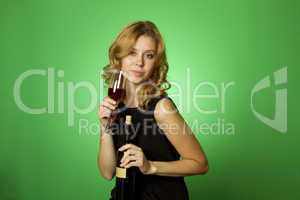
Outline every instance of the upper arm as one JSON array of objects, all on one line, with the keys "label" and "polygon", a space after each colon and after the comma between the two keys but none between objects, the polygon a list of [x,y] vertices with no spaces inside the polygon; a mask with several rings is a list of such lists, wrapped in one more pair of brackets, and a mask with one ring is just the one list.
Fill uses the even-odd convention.
[{"label": "upper arm", "polygon": [[172,144],[183,159],[192,159],[196,161],[203,162],[207,163],[206,157],[202,149],[200,144],[197,139],[192,132],[192,131],[178,111],[176,107],[171,100],[167,98],[163,98],[157,103],[155,108],[154,115],[158,125],[164,132],[166,136],[170,142]]}]

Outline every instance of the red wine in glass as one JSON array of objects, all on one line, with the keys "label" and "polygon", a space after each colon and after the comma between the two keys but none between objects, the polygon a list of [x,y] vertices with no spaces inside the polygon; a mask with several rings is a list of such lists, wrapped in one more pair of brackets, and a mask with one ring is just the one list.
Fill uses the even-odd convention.
[{"label": "red wine in glass", "polygon": [[117,102],[120,102],[123,98],[125,94],[125,89],[121,88],[117,88],[114,90],[113,88],[109,88],[108,91],[108,96]]},{"label": "red wine in glass", "polygon": [[[108,96],[117,102],[117,104],[121,102],[125,96],[125,80],[124,72],[122,71],[118,71],[117,73],[113,73],[113,76],[110,83],[108,90]],[[112,113],[108,120],[108,122],[105,128],[105,132],[110,126],[111,124]]]}]

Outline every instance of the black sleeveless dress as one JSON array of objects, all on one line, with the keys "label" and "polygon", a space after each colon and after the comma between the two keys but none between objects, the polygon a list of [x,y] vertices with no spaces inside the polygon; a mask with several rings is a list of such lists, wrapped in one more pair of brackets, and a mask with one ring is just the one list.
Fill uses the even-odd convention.
[{"label": "black sleeveless dress", "polygon": [[[166,95],[161,95],[150,100],[148,107],[144,110],[137,108],[132,108],[126,107],[124,103],[120,103],[117,110],[118,116],[112,126],[113,137],[114,145],[116,150],[121,146],[118,135],[120,132],[120,128],[124,123],[125,116],[129,114],[132,116],[132,122],[134,129],[133,134],[130,138],[130,143],[137,145],[142,149],[147,159],[153,161],[172,161],[180,159],[180,155],[166,137],[162,129],[159,128],[155,120],[153,112],[158,101],[163,98],[167,98],[171,100],[175,107],[176,106],[172,99]],[[187,188],[183,177],[160,176],[156,175],[145,175],[141,173],[138,167],[128,168],[134,172],[136,179],[135,183],[136,195],[135,200],[167,200],[171,199],[182,200],[188,200],[189,196]],[[111,192],[110,200],[114,200],[116,195],[116,188],[114,187]]]}]

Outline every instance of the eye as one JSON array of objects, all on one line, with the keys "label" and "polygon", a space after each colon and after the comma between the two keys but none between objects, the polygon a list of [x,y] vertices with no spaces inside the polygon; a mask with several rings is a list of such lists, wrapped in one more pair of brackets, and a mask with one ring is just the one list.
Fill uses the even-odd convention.
[{"label": "eye", "polygon": [[130,51],[129,55],[133,55],[132,56],[136,55],[136,52],[134,51]]},{"label": "eye", "polygon": [[154,58],[154,54],[150,53],[152,54],[148,54],[145,56],[149,59],[153,59]]}]

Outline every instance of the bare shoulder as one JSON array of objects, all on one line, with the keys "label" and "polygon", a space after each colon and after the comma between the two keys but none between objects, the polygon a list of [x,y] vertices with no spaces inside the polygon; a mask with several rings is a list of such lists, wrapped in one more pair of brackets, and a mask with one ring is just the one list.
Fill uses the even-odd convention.
[{"label": "bare shoulder", "polygon": [[169,118],[170,117],[180,116],[179,112],[176,106],[173,101],[169,98],[165,97],[165,98],[160,99],[157,103],[154,110],[154,115],[155,119],[159,121],[163,121]]}]

